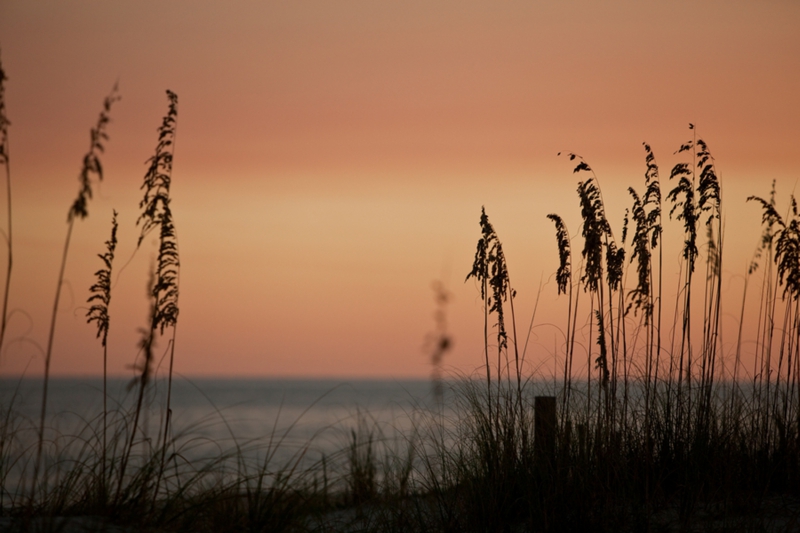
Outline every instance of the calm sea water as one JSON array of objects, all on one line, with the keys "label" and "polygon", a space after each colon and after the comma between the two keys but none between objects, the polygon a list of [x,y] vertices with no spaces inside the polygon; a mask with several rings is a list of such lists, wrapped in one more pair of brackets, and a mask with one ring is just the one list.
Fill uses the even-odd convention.
[{"label": "calm sea water", "polygon": [[[324,454],[331,456],[342,453],[352,441],[354,430],[361,437],[371,433],[374,439],[389,442],[405,438],[420,419],[430,413],[437,404],[430,381],[426,380],[191,379],[176,378],[171,389],[172,434],[181,453],[194,458],[208,457],[240,450],[254,461],[274,452],[273,462],[290,462],[295,455],[302,452],[308,461],[318,460]],[[47,436],[52,453],[77,453],[75,448],[96,439],[102,427],[103,397],[101,378],[56,378],[51,380],[48,395]],[[42,379],[13,380],[0,378],[0,405],[5,413],[10,407],[16,424],[15,438],[21,449],[35,441],[41,406]],[[130,420],[136,401],[136,387],[129,388],[129,380],[111,379],[108,384],[109,427],[127,427],[122,423],[115,425],[115,421]],[[154,442],[163,424],[167,383],[159,380],[149,388],[140,425],[147,430],[140,438]]]}]

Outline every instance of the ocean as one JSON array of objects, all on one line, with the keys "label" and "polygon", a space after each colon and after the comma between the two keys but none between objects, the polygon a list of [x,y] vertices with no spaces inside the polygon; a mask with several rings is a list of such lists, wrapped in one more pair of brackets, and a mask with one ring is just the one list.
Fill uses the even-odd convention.
[{"label": "ocean", "polygon": [[[393,449],[402,448],[419,424],[443,406],[436,400],[430,380],[356,379],[227,379],[177,377],[173,380],[171,398],[171,435],[174,440],[171,450],[187,460],[200,463],[223,456],[240,457],[252,464],[262,464],[267,459],[269,469],[279,469],[296,464],[312,467],[325,456],[333,463],[340,462],[355,439],[362,444],[368,440]],[[49,385],[45,438],[47,456],[52,464],[98,450],[99,437],[102,433],[103,394],[102,378],[52,378]],[[0,405],[3,415],[10,414],[5,440],[17,451],[31,450],[36,441],[42,400],[42,378],[16,380],[4,378],[0,380]],[[119,442],[130,427],[138,390],[129,380],[115,378],[108,381],[108,440],[117,432]],[[138,447],[155,446],[164,423],[167,381],[159,380],[149,385],[139,425]],[[5,454],[17,455],[6,445]]]}]

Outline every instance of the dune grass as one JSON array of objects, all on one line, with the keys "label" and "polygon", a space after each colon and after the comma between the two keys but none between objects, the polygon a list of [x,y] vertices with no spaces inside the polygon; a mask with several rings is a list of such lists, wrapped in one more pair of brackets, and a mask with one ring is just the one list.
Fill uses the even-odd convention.
[{"label": "dune grass", "polygon": [[90,148],[84,156],[79,177],[80,186],[79,191],[68,212],[67,219],[67,232],[63,249],[52,313],[45,356],[42,402],[36,458],[31,486],[31,495],[36,491],[40,466],[46,416],[50,366],[55,335],[57,314],[64,279],[64,275],[75,219],[85,219],[88,215],[88,203],[92,196],[93,179],[103,180],[103,167],[99,156],[104,150],[104,144],[108,139],[106,129],[110,121],[110,111],[112,106],[119,98],[116,84],[110,94],[104,99],[103,108],[94,127],[90,130]]},{"label": "dune grass", "polygon": [[6,115],[5,104],[5,83],[7,78],[2,66],[2,61],[0,57],[0,163],[5,169],[7,203],[6,201],[7,219],[6,229],[3,233],[6,241],[7,257],[6,274],[3,295],[2,315],[0,315],[0,354],[4,345],[5,336],[7,324],[9,291],[13,264],[12,211],[10,156],[8,129],[10,122]]},{"label": "dune grass", "polygon": [[[229,447],[203,439],[191,428],[174,431],[171,404],[180,265],[170,194],[177,122],[177,96],[168,90],[168,106],[144,180],[138,246],[152,230],[159,234],[159,252],[149,289],[150,317],[142,332],[132,396],[109,409],[106,370],[112,268],[117,240],[116,210],[96,283],[90,288],[88,322],[95,322],[103,350],[103,413],[69,436],[46,430],[47,388],[55,328],[54,311],[46,353],[41,415],[37,423],[18,414],[13,394],[0,413],[0,513],[22,529],[57,528],[64,517],[99,517],[99,528],[112,524],[169,531],[517,531],[798,530],[800,517],[800,210],[792,196],[785,216],[778,211],[775,195],[749,198],[762,209],[763,232],[746,275],[734,364],[729,368],[721,348],[723,236],[722,186],[709,147],[690,125],[691,138],[676,151],[688,160],[671,168],[671,188],[664,194],[653,149],[645,143],[644,193],[628,187],[631,203],[621,232],[615,235],[608,220],[599,180],[592,167],[576,153],[565,153],[580,178],[577,189],[581,223],[574,238],[560,214],[547,215],[555,225],[559,260],[555,275],[558,293],[568,300],[558,378],[530,374],[526,360],[527,341],[518,336],[515,294],[500,236],[483,208],[475,257],[466,280],[474,279],[484,307],[483,376],[441,380],[441,359],[452,344],[445,315],[446,290],[436,286],[435,333],[429,338],[438,406],[420,410],[410,433],[391,436],[366,413],[359,415],[340,452],[310,460],[311,441],[278,462],[276,451],[287,446],[290,428],[247,443],[233,438]],[[56,309],[74,220],[85,217],[94,179],[103,178],[101,160],[111,106],[118,99],[116,88],[105,101],[82,166],[80,192],[69,211],[68,229],[56,293]],[[164,398],[154,436],[142,420],[154,387],[153,348],[158,339],[167,339],[170,358]],[[663,294],[663,236],[667,216],[682,225],[679,284],[675,294]],[[5,330],[12,253],[8,125],[3,98],[5,77],[0,64],[0,162],[5,166],[8,192],[8,259],[0,344]],[[760,274],[755,367],[742,366],[743,327],[751,280]],[[546,431],[535,406],[556,401],[558,422]],[[675,302],[672,319],[663,316],[664,298]],[[194,451],[208,446],[217,450],[198,459]],[[450,399],[446,410],[441,399],[445,385]]]},{"label": "dune grass", "polygon": [[[759,356],[752,374],[742,369],[739,345],[732,375],[726,375],[719,340],[723,251],[721,187],[708,146],[690,125],[693,137],[676,152],[688,154],[693,162],[676,164],[670,175],[678,183],[666,194],[670,214],[683,224],[681,277],[668,347],[662,345],[661,280],[662,197],[654,154],[646,144],[645,195],[629,189],[634,204],[626,217],[619,246],[607,219],[598,180],[589,164],[576,154],[568,154],[576,173],[589,175],[577,188],[582,220],[581,269],[573,273],[572,241],[562,217],[553,213],[560,262],[556,275],[558,290],[569,298],[562,388],[549,394],[561,396],[556,451],[545,459],[537,456],[533,429],[534,397],[521,386],[516,336],[502,311],[506,301],[512,311],[515,292],[510,286],[500,240],[483,210],[480,222],[482,231],[471,276],[477,276],[486,311],[485,324],[495,322],[497,358],[494,374],[490,376],[488,357],[486,386],[466,392],[468,417],[457,424],[469,434],[458,439],[457,451],[442,449],[443,456],[454,463],[449,469],[464,475],[449,484],[464,490],[467,503],[457,515],[480,530],[500,530],[510,521],[531,530],[650,529],[659,525],[659,513],[673,513],[680,527],[687,528],[711,511],[728,518],[743,510],[754,514],[769,494],[791,495],[796,505],[800,483],[800,416],[798,300],[794,285],[800,243],[795,198],[791,198],[789,220],[779,216],[773,199],[750,198],[763,207],[765,231],[755,256],[766,260],[759,325]],[[579,308],[588,314],[585,378],[574,380],[575,334]],[[625,289],[626,239],[633,221],[631,261],[636,261],[636,287]],[[694,275],[699,266],[706,267],[701,284]],[[582,293],[589,296],[588,309],[577,300]],[[759,264],[753,262],[747,272],[751,277]]]}]

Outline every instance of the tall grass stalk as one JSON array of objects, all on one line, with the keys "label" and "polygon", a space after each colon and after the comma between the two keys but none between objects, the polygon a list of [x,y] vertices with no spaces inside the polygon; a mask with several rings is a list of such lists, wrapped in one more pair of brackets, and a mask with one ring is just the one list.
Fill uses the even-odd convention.
[{"label": "tall grass stalk", "polygon": [[132,451],[153,363],[153,352],[157,334],[163,335],[165,328],[172,327],[172,337],[169,341],[168,350],[170,354],[167,395],[163,431],[157,449],[161,450],[155,481],[152,487],[142,487],[141,499],[146,490],[152,490],[153,505],[154,509],[164,471],[170,431],[172,382],[176,326],[178,314],[179,268],[178,244],[170,206],[170,191],[177,117],[178,96],[167,89],[168,109],[158,129],[158,139],[154,155],[148,161],[148,168],[143,181],[144,196],[140,202],[141,213],[136,223],[142,227],[136,249],[152,231],[157,231],[159,245],[157,263],[152,269],[147,291],[150,307],[147,327],[140,330],[141,338],[139,343],[141,362],[138,367],[139,375],[136,380],[137,398],[133,416],[133,422],[122,459],[116,495],[116,499],[120,498],[129,458]]},{"label": "tall grass stalk", "polygon": [[[596,323],[598,354],[594,361],[599,374],[598,394],[603,396],[603,408],[597,410],[597,416],[605,416],[612,424],[617,417],[616,410],[617,406],[616,395],[618,380],[618,363],[621,357],[623,364],[623,372],[627,360],[623,310],[622,282],[624,277],[625,251],[624,244],[627,234],[627,215],[623,231],[623,248],[618,247],[606,215],[601,191],[595,173],[582,157],[573,153],[567,153],[569,161],[578,161],[572,173],[588,172],[592,175],[589,179],[579,182],[577,190],[580,202],[583,223],[581,228],[584,244],[582,251],[583,265],[581,280],[584,291],[590,293],[590,339],[592,326]],[[560,261],[559,273],[564,277],[565,243],[565,229],[559,228],[558,215],[549,217],[556,222]],[[587,414],[591,404],[591,385],[592,353],[591,345],[587,352],[588,364],[587,385]],[[613,304],[616,293],[618,299],[616,324],[615,328],[615,310]],[[562,281],[559,285],[560,291],[565,289]]]},{"label": "tall grass stalk", "polygon": [[[142,343],[151,351],[157,330],[163,336],[165,328],[172,328],[172,337],[169,341],[169,362],[167,394],[163,432],[162,453],[158,475],[156,479],[153,498],[157,497],[166,459],[167,441],[170,428],[171,414],[171,397],[175,342],[178,315],[179,275],[180,265],[178,251],[178,243],[170,205],[170,195],[178,109],[178,98],[176,94],[167,90],[168,110],[158,130],[158,141],[155,154],[149,161],[149,167],[142,186],[145,192],[140,204],[142,211],[136,225],[142,224],[137,248],[150,232],[157,229],[159,238],[159,249],[152,293],[153,304],[147,340]],[[145,375],[147,367],[143,371],[139,395],[138,412],[147,382]]]},{"label": "tall grass stalk", "polygon": [[[7,266],[3,296],[2,315],[0,319],[0,364],[2,364],[2,358],[8,315],[8,303],[13,261],[11,194],[11,180],[8,129],[10,122],[6,115],[5,96],[5,83],[7,79],[2,63],[2,59],[0,56],[0,164],[4,167],[6,182],[7,210],[7,225],[5,235],[7,250]],[[0,441],[0,516],[4,515],[6,468],[6,431],[9,424],[8,415],[11,409],[10,404],[1,429]]]},{"label": "tall grass stalk", "polygon": [[79,176],[80,188],[77,196],[69,210],[67,218],[68,227],[59,270],[57,285],[46,349],[42,399],[37,448],[31,491],[31,502],[37,488],[44,438],[44,431],[46,415],[50,365],[60,296],[72,232],[76,219],[85,219],[88,215],[88,202],[92,196],[92,184],[93,178],[100,182],[103,178],[103,168],[101,163],[100,156],[104,151],[104,143],[108,141],[108,135],[106,129],[110,121],[110,113],[112,105],[120,100],[116,83],[109,95],[104,99],[103,107],[96,124],[90,131],[90,149],[84,156],[81,170]]},{"label": "tall grass stalk", "polygon": [[7,225],[5,235],[7,247],[7,265],[3,296],[2,314],[0,318],[0,358],[3,349],[8,317],[8,303],[13,260],[11,181],[8,129],[10,122],[7,117],[5,106],[5,82],[7,78],[2,65],[2,60],[0,57],[0,163],[5,169],[7,204]]},{"label": "tall grass stalk", "polygon": [[87,301],[91,306],[87,313],[87,323],[96,322],[97,330],[97,337],[101,339],[101,344],[103,348],[103,421],[101,471],[101,497],[104,502],[107,495],[107,476],[106,472],[107,462],[106,456],[107,448],[107,418],[108,410],[107,401],[108,397],[107,384],[107,361],[108,357],[107,340],[110,323],[110,318],[108,308],[111,298],[111,278],[113,262],[117,243],[117,212],[113,210],[111,237],[106,243],[106,252],[98,255],[104,264],[104,268],[98,270],[95,274],[97,281],[90,288],[91,295]]},{"label": "tall grass stalk", "polygon": [[[747,200],[759,202],[763,211],[762,221],[764,228],[762,243],[768,239],[767,248],[771,251],[771,243],[774,242],[774,261],[777,266],[775,292],[779,285],[783,287],[781,298],[784,302],[783,323],[778,341],[778,362],[773,386],[772,375],[772,350],[762,351],[758,369],[761,382],[765,382],[763,395],[761,394],[754,400],[765,407],[762,414],[763,438],[767,444],[772,434],[773,419],[778,425],[780,442],[785,440],[785,421],[798,379],[797,371],[792,366],[793,361],[797,365],[797,353],[800,336],[800,324],[798,324],[798,299],[800,299],[800,217],[795,199],[792,196],[789,216],[785,218],[777,213],[773,193],[769,201],[753,196]],[[775,323],[774,314],[778,299],[772,295],[771,309],[764,324],[764,333],[767,337],[766,343],[771,349]],[[787,361],[785,379],[782,384],[784,358]],[[780,399],[784,400],[781,410]],[[800,414],[798,420],[800,425]]]},{"label": "tall grass stalk", "polygon": [[[647,143],[643,143],[646,154],[645,193],[641,197],[632,186],[628,191],[633,200],[631,215],[635,225],[632,240],[633,250],[629,261],[637,260],[637,286],[630,290],[627,297],[629,302],[625,313],[641,311],[645,330],[645,361],[644,365],[645,425],[648,441],[652,435],[650,421],[653,396],[653,388],[658,381],[659,356],[661,349],[661,266],[663,259],[663,249],[659,245],[662,230],[661,211],[661,194],[657,162],[651,148]],[[659,247],[658,286],[658,293],[654,294],[653,260],[652,256],[653,250]],[[626,374],[624,399],[623,418],[627,418],[628,394],[628,380]],[[658,318],[654,319],[654,301],[658,301]]]},{"label": "tall grass stalk", "polygon": [[[678,183],[668,194],[667,199],[673,203],[670,213],[671,218],[677,212],[676,218],[684,223],[685,237],[683,251],[683,257],[686,263],[683,280],[681,311],[682,316],[678,372],[678,417],[683,415],[683,392],[682,383],[686,383],[687,387],[691,388],[692,347],[691,338],[691,302],[692,278],[695,268],[695,262],[698,254],[697,243],[697,223],[700,217],[696,203],[694,163],[679,163],[673,167],[670,176],[670,180],[678,178]],[[677,153],[691,150],[693,158],[696,138],[694,138],[681,146]],[[688,408],[691,409],[691,400]],[[686,370],[684,375],[684,365]],[[676,314],[678,309],[676,305]]]},{"label": "tall grass stalk", "polygon": [[572,317],[573,305],[572,263],[571,252],[571,242],[569,232],[565,223],[559,215],[550,213],[546,217],[555,223],[556,235],[559,257],[559,266],[556,274],[557,290],[559,294],[567,294],[568,304],[565,339],[565,349],[564,368],[562,412],[566,412],[566,407],[570,399],[572,376],[574,337],[571,333],[571,329],[574,329],[574,322]]},{"label": "tall grass stalk", "polygon": [[[511,364],[509,360],[508,345],[509,340],[504,309],[504,302],[508,302],[510,306],[512,342],[514,353],[514,379],[517,391],[521,394],[522,386],[522,375],[517,337],[515,311],[513,302],[517,292],[511,287],[508,269],[502,244],[487,216],[484,208],[482,208],[480,223],[482,235],[478,242],[472,269],[467,275],[465,281],[474,278],[481,284],[481,298],[484,302],[484,348],[487,382],[487,393],[491,399],[493,386],[488,356],[489,349],[488,324],[489,316],[495,314],[497,318],[496,328],[497,352],[496,379],[496,388],[498,393],[502,384],[504,367],[506,374],[506,380],[509,385],[512,379]],[[498,422],[500,403],[495,406],[496,411],[494,421]],[[501,397],[495,396],[498,403]]]}]

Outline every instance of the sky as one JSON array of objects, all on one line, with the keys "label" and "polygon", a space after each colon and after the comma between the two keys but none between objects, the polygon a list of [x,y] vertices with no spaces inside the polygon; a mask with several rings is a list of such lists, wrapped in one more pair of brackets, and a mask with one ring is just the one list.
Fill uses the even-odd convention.
[{"label": "sky", "polygon": [[[175,370],[186,376],[426,377],[432,372],[424,341],[434,328],[434,281],[442,281],[451,293],[446,322],[455,345],[443,360],[447,373],[472,373],[483,362],[483,310],[478,286],[464,279],[472,265],[483,205],[501,240],[508,260],[520,331],[533,323],[526,357],[529,371],[551,376],[559,363],[566,307],[556,290],[557,247],[548,212],[561,214],[578,244],[580,215],[573,164],[559,151],[580,153],[597,173],[612,226],[619,233],[630,187],[643,188],[645,140],[653,147],[665,183],[679,146],[693,135],[688,123],[709,143],[723,184],[727,254],[724,264],[725,331],[735,330],[744,269],[758,241],[760,214],[747,195],[768,195],[773,179],[783,206],[797,185],[800,138],[800,4],[791,0],[659,2],[421,1],[98,1],[0,2],[0,57],[7,76],[5,98],[9,129],[14,258],[7,339],[0,355],[0,375],[41,375],[69,207],[78,190],[78,172],[104,97],[117,82],[122,100],[113,106],[103,161],[105,180],[95,185],[87,219],[76,223],[69,250],[52,355],[53,375],[99,375],[102,371],[102,350],[93,325],[86,324],[87,299],[115,208],[119,213],[120,230],[110,310],[109,373],[128,377],[147,318],[146,282],[157,250],[151,237],[136,249],[141,184],[167,104],[165,89],[179,94],[179,110],[171,195],[181,263]],[[680,225],[668,223],[665,271],[679,271]],[[163,372],[167,339],[160,339],[156,352]]]}]

